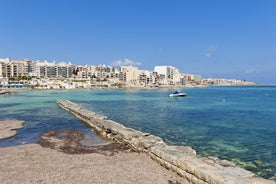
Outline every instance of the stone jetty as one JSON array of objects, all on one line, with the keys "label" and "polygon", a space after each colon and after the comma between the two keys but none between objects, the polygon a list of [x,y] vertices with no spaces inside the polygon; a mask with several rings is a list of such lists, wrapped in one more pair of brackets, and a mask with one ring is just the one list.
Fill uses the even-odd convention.
[{"label": "stone jetty", "polygon": [[275,182],[256,177],[255,174],[242,168],[236,166],[232,162],[225,160],[220,160],[215,157],[202,157],[196,154],[196,151],[190,147],[184,146],[170,146],[164,143],[161,138],[150,134],[141,132],[124,126],[123,125],[108,119],[106,116],[99,115],[92,111],[88,110],[77,104],[67,100],[57,100],[58,105],[89,125],[99,134],[103,137],[117,142],[121,142],[129,145],[134,150],[140,152],[144,152],[150,155],[152,159],[156,161],[166,168],[176,172],[181,176],[187,179],[189,182],[197,184],[246,184],[258,184],[265,183],[263,184],[275,183]]}]

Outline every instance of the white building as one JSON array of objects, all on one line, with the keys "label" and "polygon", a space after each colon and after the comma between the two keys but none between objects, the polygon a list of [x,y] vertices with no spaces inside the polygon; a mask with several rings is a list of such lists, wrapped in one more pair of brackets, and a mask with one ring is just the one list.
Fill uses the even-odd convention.
[{"label": "white building", "polygon": [[161,80],[159,81],[160,83],[165,85],[170,84],[174,84],[180,82],[180,75],[181,77],[179,70],[176,68],[172,66],[155,66],[154,68],[154,72],[156,72],[160,75],[163,76],[165,76],[160,78]]},{"label": "white building", "polygon": [[169,78],[168,77],[168,66],[156,66],[153,68],[155,69],[153,70],[159,74],[161,74],[165,76],[165,79]]}]

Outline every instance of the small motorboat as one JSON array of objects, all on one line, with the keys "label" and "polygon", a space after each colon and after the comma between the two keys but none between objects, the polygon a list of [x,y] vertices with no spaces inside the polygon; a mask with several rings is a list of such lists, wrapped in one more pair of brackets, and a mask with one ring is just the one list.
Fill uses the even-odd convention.
[{"label": "small motorboat", "polygon": [[170,94],[169,96],[172,97],[183,97],[187,95],[186,93],[183,93],[176,91],[175,92]]}]

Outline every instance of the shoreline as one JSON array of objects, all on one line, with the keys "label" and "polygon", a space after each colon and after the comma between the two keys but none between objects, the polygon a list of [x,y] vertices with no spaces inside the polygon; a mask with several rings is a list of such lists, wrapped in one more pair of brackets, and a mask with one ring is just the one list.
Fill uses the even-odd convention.
[{"label": "shoreline", "polygon": [[80,87],[72,88],[46,88],[48,87],[40,88],[32,88],[28,87],[18,88],[0,88],[0,95],[6,94],[10,94],[14,92],[21,91],[32,90],[36,91],[40,91],[47,90],[45,91],[54,90],[60,91],[73,90],[89,90],[108,89],[121,89],[132,90],[130,89],[145,90],[164,89],[181,89],[200,88],[219,87],[276,87],[276,85],[270,84],[255,84],[253,85],[208,85],[188,86],[177,85],[173,86],[161,86],[155,87],[145,86],[147,87],[133,86],[130,87],[126,86],[122,87],[110,86],[106,87],[100,86],[96,86],[84,88]]}]

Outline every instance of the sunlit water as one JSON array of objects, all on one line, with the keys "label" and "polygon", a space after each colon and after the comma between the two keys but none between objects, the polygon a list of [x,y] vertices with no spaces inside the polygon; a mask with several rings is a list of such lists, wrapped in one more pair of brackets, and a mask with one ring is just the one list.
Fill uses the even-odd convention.
[{"label": "sunlit water", "polygon": [[212,87],[208,88],[201,88],[181,89],[189,95],[183,98],[173,98],[169,97],[170,90],[163,89],[153,90],[113,90],[109,89],[101,90],[44,91],[25,91],[10,95],[0,96],[0,119],[17,119],[26,121],[24,129],[18,130],[18,135],[14,137],[0,142],[0,146],[19,145],[17,144],[36,142],[41,134],[49,130],[56,129],[75,129],[84,130],[94,143],[102,144],[104,142],[92,133],[89,133],[89,128],[62,109],[57,106],[55,102],[56,99],[67,99],[80,104],[89,109],[95,111],[127,126],[162,137],[165,142],[170,145],[188,145],[193,147],[199,155],[207,156],[211,155],[230,160],[243,167],[254,172],[260,176],[274,180],[276,180],[276,87]]}]

